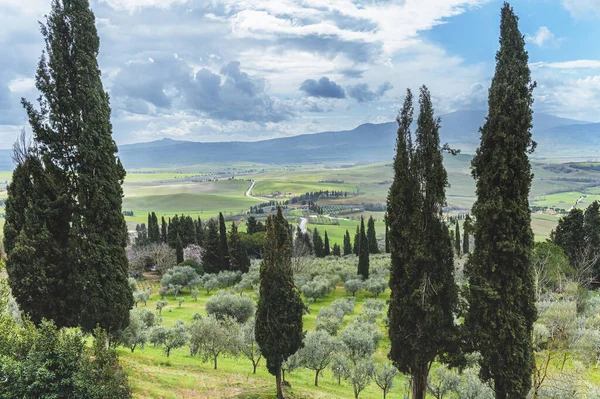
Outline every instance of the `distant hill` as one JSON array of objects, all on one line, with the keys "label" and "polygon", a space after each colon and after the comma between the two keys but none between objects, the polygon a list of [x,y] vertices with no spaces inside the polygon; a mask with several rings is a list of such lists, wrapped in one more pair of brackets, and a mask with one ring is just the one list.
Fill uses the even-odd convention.
[{"label": "distant hill", "polygon": [[[369,162],[388,161],[393,158],[396,138],[397,125],[395,121],[381,124],[364,124],[348,131],[336,131],[301,135],[254,142],[224,142],[210,143],[179,141],[167,139],[150,142],[120,146],[119,155],[126,169],[173,167],[215,162],[249,162],[287,164],[299,163],[336,162]],[[600,156],[600,125],[538,113],[534,113],[534,138],[539,144],[535,155],[547,157],[574,156]],[[479,144],[479,128],[485,121],[486,111],[459,111],[441,116],[441,143],[449,143],[451,147],[460,149],[465,153],[473,153]],[[0,170],[12,169],[9,150],[0,150]]]},{"label": "distant hill", "polygon": [[[394,154],[397,126],[396,121],[380,124],[363,124],[352,130],[327,132],[301,135],[255,142],[230,142],[208,143],[177,141],[166,139],[149,143],[126,145],[120,146],[120,156],[127,169],[192,165],[210,162],[234,162],[241,161],[265,163],[280,163],[353,162],[374,162],[391,160]],[[441,116],[441,141],[468,153],[473,153],[479,144],[479,128],[485,120],[486,111],[460,111]],[[547,134],[548,129],[555,129],[559,133],[562,127],[595,126],[586,122],[556,117],[551,115],[536,113],[534,117],[534,134],[536,138],[548,136],[548,140],[544,140],[539,149],[545,152],[555,150],[554,130]],[[586,128],[581,128],[580,134],[587,137]],[[590,134],[595,134],[595,130],[590,130]]]}]

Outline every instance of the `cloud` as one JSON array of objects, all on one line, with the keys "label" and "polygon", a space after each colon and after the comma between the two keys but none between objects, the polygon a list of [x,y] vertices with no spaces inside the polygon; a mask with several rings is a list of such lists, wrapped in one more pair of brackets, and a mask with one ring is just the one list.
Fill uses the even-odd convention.
[{"label": "cloud", "polygon": [[561,62],[540,62],[529,64],[532,69],[546,68],[557,69],[595,69],[600,68],[600,60],[591,60],[583,59],[581,60],[576,60]]},{"label": "cloud", "polygon": [[600,17],[600,0],[562,0],[563,6],[576,18],[583,19],[596,18]]},{"label": "cloud", "polygon": [[344,89],[333,81],[326,77],[321,77],[318,81],[313,79],[307,79],[301,84],[300,89],[308,95],[313,97],[334,98],[339,98],[337,99],[345,98],[345,94]]},{"label": "cloud", "polygon": [[386,81],[378,87],[374,92],[369,88],[368,84],[364,83],[348,87],[347,90],[348,96],[355,99],[360,103],[375,101],[380,99],[385,93],[393,88],[393,85],[388,81]]},{"label": "cloud", "polygon": [[106,3],[115,10],[120,11],[127,11],[131,13],[146,7],[151,7],[163,9],[168,8],[172,5],[177,4],[184,4],[189,0],[100,0],[100,2]]},{"label": "cloud", "polygon": [[558,38],[545,26],[541,26],[538,30],[536,34],[532,36],[530,35],[526,35],[526,40],[530,43],[534,44],[539,47],[558,47],[563,40],[562,38]]}]

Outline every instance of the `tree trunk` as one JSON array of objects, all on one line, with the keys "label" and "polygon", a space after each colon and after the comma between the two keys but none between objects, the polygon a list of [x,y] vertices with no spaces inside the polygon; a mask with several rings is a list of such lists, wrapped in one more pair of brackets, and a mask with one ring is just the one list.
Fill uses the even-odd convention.
[{"label": "tree trunk", "polygon": [[279,369],[276,373],[276,377],[277,395],[277,399],[285,399],[283,395],[282,384],[282,376],[281,369]]},{"label": "tree trunk", "polygon": [[253,374],[256,374],[257,364],[258,363],[253,362]]},{"label": "tree trunk", "polygon": [[217,361],[218,357],[216,356],[214,356],[214,370],[217,370]]},{"label": "tree trunk", "polygon": [[505,391],[502,389],[496,389],[495,394],[495,398],[498,399],[507,399],[507,395]]},{"label": "tree trunk", "polygon": [[429,370],[427,365],[422,365],[415,367],[411,375],[412,399],[426,399],[427,383],[427,378]]},{"label": "tree trunk", "polygon": [[315,386],[318,386],[318,380],[319,374],[319,370],[317,370],[315,374]]}]

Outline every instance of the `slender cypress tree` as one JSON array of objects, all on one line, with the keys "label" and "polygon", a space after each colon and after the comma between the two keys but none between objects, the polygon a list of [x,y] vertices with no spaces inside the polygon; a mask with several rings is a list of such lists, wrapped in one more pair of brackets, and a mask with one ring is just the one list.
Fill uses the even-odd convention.
[{"label": "slender cypress tree", "polygon": [[157,243],[161,241],[161,235],[157,217],[154,211],[148,216],[148,238],[150,243]]},{"label": "slender cypress tree", "polygon": [[206,273],[218,273],[221,269],[220,244],[219,230],[215,220],[211,219],[208,223],[204,240],[204,245],[203,266]]},{"label": "slender cypress tree", "polygon": [[[585,233],[585,244],[583,253],[586,254],[588,259],[592,260],[597,257],[598,251],[600,251],[600,205],[598,201],[595,201],[589,205],[584,214],[584,221],[583,226]],[[593,264],[592,279],[596,280],[600,275],[600,260],[596,259],[596,262]]]},{"label": "slender cypress tree", "polygon": [[195,222],[196,230],[196,234],[197,244],[201,246],[205,245],[204,244],[204,227],[202,221],[200,217],[198,217],[196,223]]},{"label": "slender cypress tree", "polygon": [[321,258],[325,256],[324,251],[324,243],[322,238],[316,227],[313,231],[313,235],[312,244],[314,251],[315,256]]},{"label": "slender cypress tree", "polygon": [[177,239],[177,235],[179,235],[181,231],[181,224],[179,216],[175,215],[172,219],[169,219],[168,227],[167,232],[167,241],[169,245],[173,248],[175,248]]},{"label": "slender cypress tree", "polygon": [[314,249],[312,244],[310,235],[307,230],[303,235],[303,239],[304,245],[308,250],[308,254],[312,254],[314,253]]},{"label": "slender cypress tree", "polygon": [[455,225],[455,238],[454,243],[455,247],[454,248],[456,256],[461,257],[461,248],[462,248],[461,244],[461,240],[460,227],[458,219],[457,218]]},{"label": "slender cypress tree", "polygon": [[369,245],[365,230],[364,218],[361,217],[360,233],[359,250],[359,254],[358,269],[357,274],[361,276],[364,280],[368,279],[369,275]]},{"label": "slender cypress tree", "polygon": [[237,225],[233,222],[229,236],[229,246],[231,266],[231,270],[238,271],[244,273],[248,272],[250,265],[250,260],[242,242],[239,234]]},{"label": "slender cypress tree", "polygon": [[481,378],[493,381],[496,399],[525,398],[531,388],[532,374],[535,366],[532,342],[533,323],[536,319],[535,294],[530,254],[534,244],[528,199],[533,177],[528,155],[536,148],[531,136],[533,92],[524,37],[518,29],[518,19],[509,4],[505,3],[501,11],[500,48],[496,55],[497,65],[489,93],[489,110],[487,119],[481,130],[481,143],[472,162],[472,174],[476,181],[477,199],[473,207],[475,247],[464,269],[469,280],[467,296],[469,307],[465,320],[465,328],[473,339],[474,349],[481,353]]},{"label": "slender cypress tree", "polygon": [[389,357],[400,371],[411,375],[412,399],[424,399],[427,391],[427,379],[431,365],[438,358],[443,358],[454,350],[458,340],[454,317],[458,302],[458,290],[454,281],[453,253],[450,235],[442,216],[442,210],[446,203],[445,192],[448,182],[439,139],[439,120],[435,118],[428,89],[422,86],[419,101],[420,107],[414,148],[410,128],[413,116],[412,93],[408,91],[398,121],[397,153],[394,162],[394,180],[389,192],[387,205],[392,266],[390,280],[391,295],[388,312],[391,347]]},{"label": "slender cypress tree", "polygon": [[334,256],[341,257],[341,246],[340,248],[339,244],[335,243],[332,250],[332,255]]},{"label": "slender cypress tree", "polygon": [[464,221],[463,226],[463,255],[466,255],[470,253],[470,242],[469,236],[471,232],[472,225],[471,223],[471,219],[469,214],[467,214]]},{"label": "slender cypress tree", "polygon": [[347,229],[344,238],[343,256],[351,255],[352,253],[352,246],[349,232]]},{"label": "slender cypress tree", "polygon": [[389,231],[388,216],[386,212],[385,219],[385,251],[386,253],[390,253],[389,238]]},{"label": "slender cypress tree", "polygon": [[375,226],[375,222],[372,216],[369,217],[367,228],[367,236],[369,251],[369,253],[374,254],[380,253],[379,252],[378,244],[377,240]]},{"label": "slender cypress tree", "polygon": [[354,255],[359,256],[360,250],[360,237],[361,239],[360,232],[360,228],[358,224],[357,226],[356,233],[355,233],[353,245],[353,251]]},{"label": "slender cypress tree", "polygon": [[181,223],[179,232],[182,243],[184,248],[191,244],[197,244],[196,225],[194,221],[191,216],[182,216],[179,223]]},{"label": "slender cypress tree", "polygon": [[167,224],[164,217],[165,216],[161,217],[161,241],[164,243],[168,242],[167,241]]},{"label": "slender cypress tree", "polygon": [[331,255],[331,250],[328,236],[327,231],[325,231],[324,236],[324,237],[323,256],[327,256]]},{"label": "slender cypress tree", "polygon": [[225,221],[222,213],[219,213],[219,246],[220,266],[220,270],[229,270],[230,268],[229,252],[227,240],[227,234]]},{"label": "slender cypress tree", "polygon": [[[125,328],[129,322],[129,310],[133,304],[132,292],[127,282],[128,264],[125,249],[127,242],[127,230],[122,211],[122,183],[125,177],[125,170],[116,155],[117,147],[113,140],[108,96],[103,88],[97,61],[99,44],[94,15],[87,0],[57,0],[52,3],[52,8],[41,31],[46,43],[46,49],[38,64],[36,86],[40,93],[39,110],[26,100],[22,101],[30,122],[41,163],[36,171],[41,185],[51,182],[51,187],[42,199],[47,198],[50,202],[46,209],[52,214],[39,220],[40,225],[29,232],[30,219],[21,227],[26,239],[38,234],[48,234],[52,240],[44,243],[54,246],[43,254],[32,248],[41,257],[36,261],[46,264],[49,277],[40,283],[57,282],[52,279],[63,279],[62,283],[52,288],[42,285],[30,292],[20,292],[19,296],[29,295],[33,301],[46,302],[49,313],[35,315],[53,319],[60,326],[79,325],[87,332],[99,326],[111,332]],[[17,264],[20,256],[14,256],[9,262],[9,282],[14,282],[10,272],[27,266]],[[30,204],[18,210],[27,215]],[[35,192],[39,183],[31,180]],[[58,299],[50,297],[57,294],[63,298]],[[35,201],[30,206],[40,206]],[[35,212],[42,211],[41,205]]]},{"label": "slender cypress tree", "polygon": [[176,259],[178,265],[184,261],[183,248],[183,244],[180,236],[177,233],[176,242]]},{"label": "slender cypress tree", "polygon": [[260,292],[255,321],[255,338],[266,361],[268,372],[276,377],[277,397],[283,399],[281,372],[283,363],[303,346],[303,340],[304,336],[302,319],[304,308],[299,291],[294,282],[291,261],[291,244],[283,215],[279,207],[276,216],[267,217],[266,244],[260,269]]}]

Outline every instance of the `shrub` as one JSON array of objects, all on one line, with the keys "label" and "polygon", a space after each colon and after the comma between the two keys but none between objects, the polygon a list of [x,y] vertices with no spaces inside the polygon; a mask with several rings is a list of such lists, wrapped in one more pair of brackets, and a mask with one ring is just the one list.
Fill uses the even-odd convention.
[{"label": "shrub", "polygon": [[206,310],[208,315],[212,315],[219,320],[224,320],[227,318],[231,318],[241,324],[243,324],[253,316],[255,312],[255,303],[251,298],[244,296],[240,296],[229,293],[220,290],[216,295],[212,296],[206,304]]},{"label": "shrub", "polygon": [[346,281],[344,284],[344,288],[347,294],[352,294],[353,298],[357,292],[364,288],[364,283],[362,280],[358,279],[353,279]]},{"label": "shrub", "polygon": [[166,271],[161,280],[161,285],[164,287],[172,287],[174,288],[179,287],[180,289],[184,287],[192,288],[194,286],[200,284],[200,279],[196,271],[192,267],[188,266],[176,266]]}]

